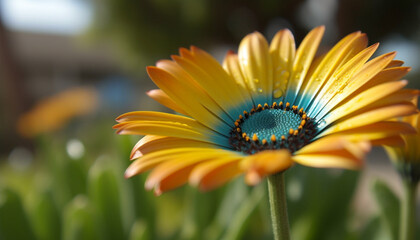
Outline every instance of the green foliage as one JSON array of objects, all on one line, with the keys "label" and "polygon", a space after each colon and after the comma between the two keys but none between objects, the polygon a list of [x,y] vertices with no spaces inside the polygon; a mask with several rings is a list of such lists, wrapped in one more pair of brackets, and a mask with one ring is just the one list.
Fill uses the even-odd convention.
[{"label": "green foliage", "polygon": [[383,181],[377,180],[373,186],[373,191],[376,202],[377,201],[380,211],[381,220],[383,221],[388,233],[387,235],[390,236],[392,240],[397,240],[399,235],[398,228],[399,230],[400,210],[400,200],[390,188]]},{"label": "green foliage", "polygon": [[79,240],[100,239],[100,227],[97,227],[96,222],[94,218],[94,214],[92,205],[87,197],[83,195],[78,195],[65,207],[63,215],[63,229],[61,239],[66,240]]},{"label": "green foliage", "polygon": [[14,191],[10,189],[1,189],[0,192],[0,238],[3,239],[36,239],[23,205],[21,199],[18,194]]},{"label": "green foliage", "polygon": [[31,219],[32,224],[33,222],[33,227],[39,239],[52,240],[59,239],[61,234],[62,229],[61,224],[60,214],[54,200],[53,195],[50,189],[42,190],[40,188],[39,192],[35,193],[34,199],[32,201],[32,206],[29,212]]},{"label": "green foliage", "polygon": [[358,172],[322,169],[308,169],[298,166],[286,173],[287,182],[295,184],[294,188],[299,188],[299,193],[289,195],[289,212],[292,228],[292,236],[297,239],[344,239],[349,232],[346,226],[348,222],[349,216],[350,206],[353,194],[357,185]]},{"label": "green foliage", "polygon": [[93,208],[95,218],[94,220],[98,225],[107,230],[106,232],[101,232],[101,239],[126,239],[126,235],[123,226],[121,206],[121,197],[122,197],[119,184],[116,176],[111,168],[107,166],[105,159],[98,159],[89,171],[89,180],[88,184],[89,194],[89,198],[94,203]]}]

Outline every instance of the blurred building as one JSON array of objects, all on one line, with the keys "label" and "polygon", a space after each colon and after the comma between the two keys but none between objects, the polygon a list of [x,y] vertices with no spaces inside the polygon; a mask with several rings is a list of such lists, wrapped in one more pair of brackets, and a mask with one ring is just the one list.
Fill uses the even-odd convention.
[{"label": "blurred building", "polygon": [[[0,121],[0,154],[9,152],[14,145],[21,144],[23,140],[16,135],[16,123],[19,116],[33,106],[38,100],[71,87],[82,85],[96,85],[108,76],[119,75],[123,72],[108,47],[90,43],[86,39],[81,33],[85,31],[89,25],[89,17],[85,17],[85,22],[80,21],[81,16],[78,11],[85,15],[88,10],[86,5],[76,7],[78,3],[72,0],[60,1],[62,5],[58,4],[50,4],[55,1],[46,0],[39,1],[15,0],[11,1],[4,0],[0,2]],[[42,6],[46,9],[41,12]],[[70,16],[75,17],[73,22]],[[48,4],[47,9],[43,5]]]}]

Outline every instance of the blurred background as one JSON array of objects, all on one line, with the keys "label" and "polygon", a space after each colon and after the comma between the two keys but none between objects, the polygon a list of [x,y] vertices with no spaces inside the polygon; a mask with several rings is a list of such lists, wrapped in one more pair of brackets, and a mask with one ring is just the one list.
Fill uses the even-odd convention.
[{"label": "blurred background", "polygon": [[[260,1],[162,0],[0,0],[0,239],[271,239],[265,185],[252,188],[246,187],[241,178],[218,190],[203,194],[187,186],[158,197],[143,190],[144,175],[127,180],[123,178],[124,169],[129,165],[128,155],[133,145],[140,137],[114,135],[112,128],[115,117],[127,111],[140,110],[169,111],[148,98],[145,92],[155,87],[146,74],[145,67],[178,52],[179,47],[197,46],[208,51],[221,61],[228,50],[236,50],[241,39],[250,32],[259,31],[270,40],[279,29],[290,28],[298,44],[309,30],[320,25],[327,26],[322,46],[330,47],[347,34],[359,30],[368,34],[370,44],[381,42],[377,55],[396,50],[398,58],[414,69],[406,77],[410,82],[409,87],[420,88],[420,2],[416,0],[340,0],[264,0]],[[361,172],[336,171],[295,167],[287,173],[291,220],[295,239],[395,239],[399,209],[384,211],[398,201],[401,190],[398,178],[382,149],[375,149],[368,159],[366,168]]]}]

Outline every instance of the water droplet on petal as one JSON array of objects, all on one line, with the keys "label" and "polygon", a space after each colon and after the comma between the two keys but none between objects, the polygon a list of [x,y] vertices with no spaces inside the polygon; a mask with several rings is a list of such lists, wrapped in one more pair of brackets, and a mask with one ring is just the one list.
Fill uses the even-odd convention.
[{"label": "water droplet on petal", "polygon": [[276,88],[280,87],[281,83],[280,81],[276,81],[274,84],[275,89]]},{"label": "water droplet on petal", "polygon": [[257,89],[258,93],[262,93],[263,91],[263,89],[261,88],[259,88]]},{"label": "water droplet on petal", "polygon": [[259,83],[259,79],[255,78],[254,81],[257,85]]},{"label": "water droplet on petal", "polygon": [[326,126],[327,124],[327,123],[323,118],[322,120],[318,122],[318,128],[322,128]]},{"label": "water droplet on petal", "polygon": [[296,72],[301,72],[303,70],[303,66],[301,65],[295,65],[293,70]]},{"label": "water droplet on petal", "polygon": [[277,89],[273,91],[273,97],[275,98],[279,98],[283,95],[283,91],[279,89]]},{"label": "water droplet on petal", "polygon": [[290,73],[288,71],[284,70],[282,72],[281,70],[280,76],[282,79],[287,78],[289,77]]}]

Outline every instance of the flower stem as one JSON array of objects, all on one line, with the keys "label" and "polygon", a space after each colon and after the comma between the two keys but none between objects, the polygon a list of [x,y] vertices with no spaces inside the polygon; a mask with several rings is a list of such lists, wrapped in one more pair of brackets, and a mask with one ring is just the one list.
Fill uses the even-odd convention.
[{"label": "flower stem", "polygon": [[414,240],[414,236],[416,220],[415,218],[416,210],[415,196],[417,184],[417,182],[413,182],[408,180],[403,180],[404,184],[404,198],[401,202],[400,236],[400,240]]},{"label": "flower stem", "polygon": [[287,204],[285,192],[285,184],[284,177],[283,173],[278,173],[268,177],[268,183],[269,199],[271,215],[272,225],[274,237],[275,240],[290,240],[289,225],[287,210]]}]

